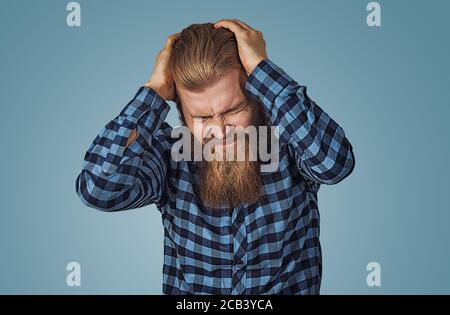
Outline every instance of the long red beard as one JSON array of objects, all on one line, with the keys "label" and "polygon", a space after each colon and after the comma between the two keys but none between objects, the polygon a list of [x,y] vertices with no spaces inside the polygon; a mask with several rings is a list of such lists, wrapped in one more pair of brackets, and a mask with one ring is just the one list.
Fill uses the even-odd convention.
[{"label": "long red beard", "polygon": [[199,190],[200,197],[204,205],[215,208],[228,207],[236,207],[244,203],[256,203],[261,195],[262,187],[259,162],[246,160],[244,161],[210,161],[212,162],[202,161],[200,164],[200,185]]},{"label": "long red beard", "polygon": [[[249,149],[248,136],[244,142],[239,142],[240,145],[235,144],[234,155],[234,160],[226,160],[225,155],[222,155],[222,160],[204,161],[200,161],[199,176],[200,181],[199,191],[200,197],[204,205],[215,208],[228,207],[236,207],[242,204],[247,203],[251,204],[257,202],[261,195],[262,187],[262,181],[260,171],[260,165],[255,156],[249,154]],[[244,160],[237,160],[238,151],[243,152]]]}]

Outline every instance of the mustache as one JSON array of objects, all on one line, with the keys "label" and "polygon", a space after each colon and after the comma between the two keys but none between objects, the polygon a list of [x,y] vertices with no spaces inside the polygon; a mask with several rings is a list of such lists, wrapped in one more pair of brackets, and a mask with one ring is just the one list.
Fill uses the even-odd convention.
[{"label": "mustache", "polygon": [[237,127],[227,127],[223,136],[221,137],[216,137],[212,131],[214,129],[208,129],[205,131],[205,135],[203,138],[203,142],[206,143],[210,141],[212,141],[216,139],[220,142],[221,141],[226,142],[227,140],[231,141],[236,140],[239,138],[245,137],[249,137],[249,133],[245,128]]},{"label": "mustache", "polygon": [[226,159],[230,161],[238,161],[249,160],[256,161],[258,157],[258,153],[257,150],[259,141],[257,137],[250,137],[250,135],[246,133],[229,133],[226,138],[216,138],[208,139],[202,147],[206,153],[211,155],[220,160]]}]

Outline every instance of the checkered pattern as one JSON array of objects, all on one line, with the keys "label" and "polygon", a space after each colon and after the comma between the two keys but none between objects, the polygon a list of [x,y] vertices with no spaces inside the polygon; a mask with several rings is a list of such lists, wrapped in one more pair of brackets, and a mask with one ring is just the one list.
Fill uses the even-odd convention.
[{"label": "checkered pattern", "polygon": [[[319,214],[317,202],[317,193],[321,184],[336,184],[350,174],[355,166],[352,148],[341,127],[307,96],[305,86],[300,86],[286,73],[270,60],[264,60],[252,71],[246,83],[246,92],[261,103],[274,125],[280,128],[280,160],[278,170],[271,172],[262,172],[264,194],[260,201],[230,209],[211,209],[201,205],[197,196],[198,166],[196,162],[174,161],[169,152],[176,139],[170,137],[171,127],[164,121],[170,106],[152,89],[141,87],[135,96],[116,117],[103,128],[86,153],[82,170],[76,180],[76,192],[86,205],[106,212],[137,208],[155,203],[161,213],[164,229],[163,293],[168,294],[318,294],[320,289],[322,262],[319,238]],[[139,137],[126,149],[127,139],[134,128],[139,128]]]}]

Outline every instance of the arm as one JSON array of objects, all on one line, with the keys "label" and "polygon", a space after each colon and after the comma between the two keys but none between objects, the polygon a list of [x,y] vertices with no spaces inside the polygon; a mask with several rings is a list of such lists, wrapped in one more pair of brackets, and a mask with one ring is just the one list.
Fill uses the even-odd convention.
[{"label": "arm", "polygon": [[105,211],[116,211],[142,207],[151,203],[159,204],[165,195],[167,166],[170,152],[170,139],[171,127],[164,121],[170,109],[165,100],[173,100],[175,96],[175,89],[169,65],[170,57],[173,44],[179,36],[178,32],[168,37],[164,47],[158,54],[151,78],[144,86],[140,88],[135,96],[125,107],[118,116],[106,125],[95,139],[85,155],[83,168],[76,180],[76,192],[85,204],[94,208]]},{"label": "arm", "polygon": [[88,206],[105,211],[115,211],[142,207],[151,203],[159,203],[165,191],[165,182],[167,166],[167,155],[170,150],[167,137],[170,133],[170,127],[163,122],[169,110],[169,106],[160,95],[153,89],[145,86],[140,88],[135,96],[125,107],[120,114],[107,124],[95,139],[86,153],[84,159],[83,168],[76,180],[76,191],[81,200]]},{"label": "arm", "polygon": [[287,143],[295,158],[297,166],[302,175],[317,183],[332,184],[338,183],[352,172],[354,165],[354,158],[351,145],[345,136],[343,129],[306,95],[306,86],[301,86],[267,58],[266,44],[262,32],[254,29],[242,21],[225,19],[217,22],[213,26],[227,28],[235,34],[237,40],[239,57],[248,77],[246,88],[250,95],[261,102],[265,108],[274,126],[279,126],[280,140]]},{"label": "arm", "polygon": [[343,129],[331,118],[313,101],[308,97],[305,86],[301,86],[280,68],[267,58],[259,63],[250,74],[246,83],[246,88],[250,95],[262,103],[273,125],[279,127],[280,140],[288,144],[294,156],[298,168],[303,176],[319,184],[337,184],[351,173],[354,167],[354,157],[351,144],[345,136]]}]

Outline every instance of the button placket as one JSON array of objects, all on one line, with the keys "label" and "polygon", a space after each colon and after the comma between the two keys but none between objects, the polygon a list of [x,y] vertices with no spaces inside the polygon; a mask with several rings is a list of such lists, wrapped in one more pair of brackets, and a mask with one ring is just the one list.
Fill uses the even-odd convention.
[{"label": "button placket", "polygon": [[232,218],[233,234],[233,254],[232,281],[232,294],[241,294],[245,293],[246,270],[247,264],[247,236],[245,222],[245,215],[243,209],[240,207],[234,209]]}]

